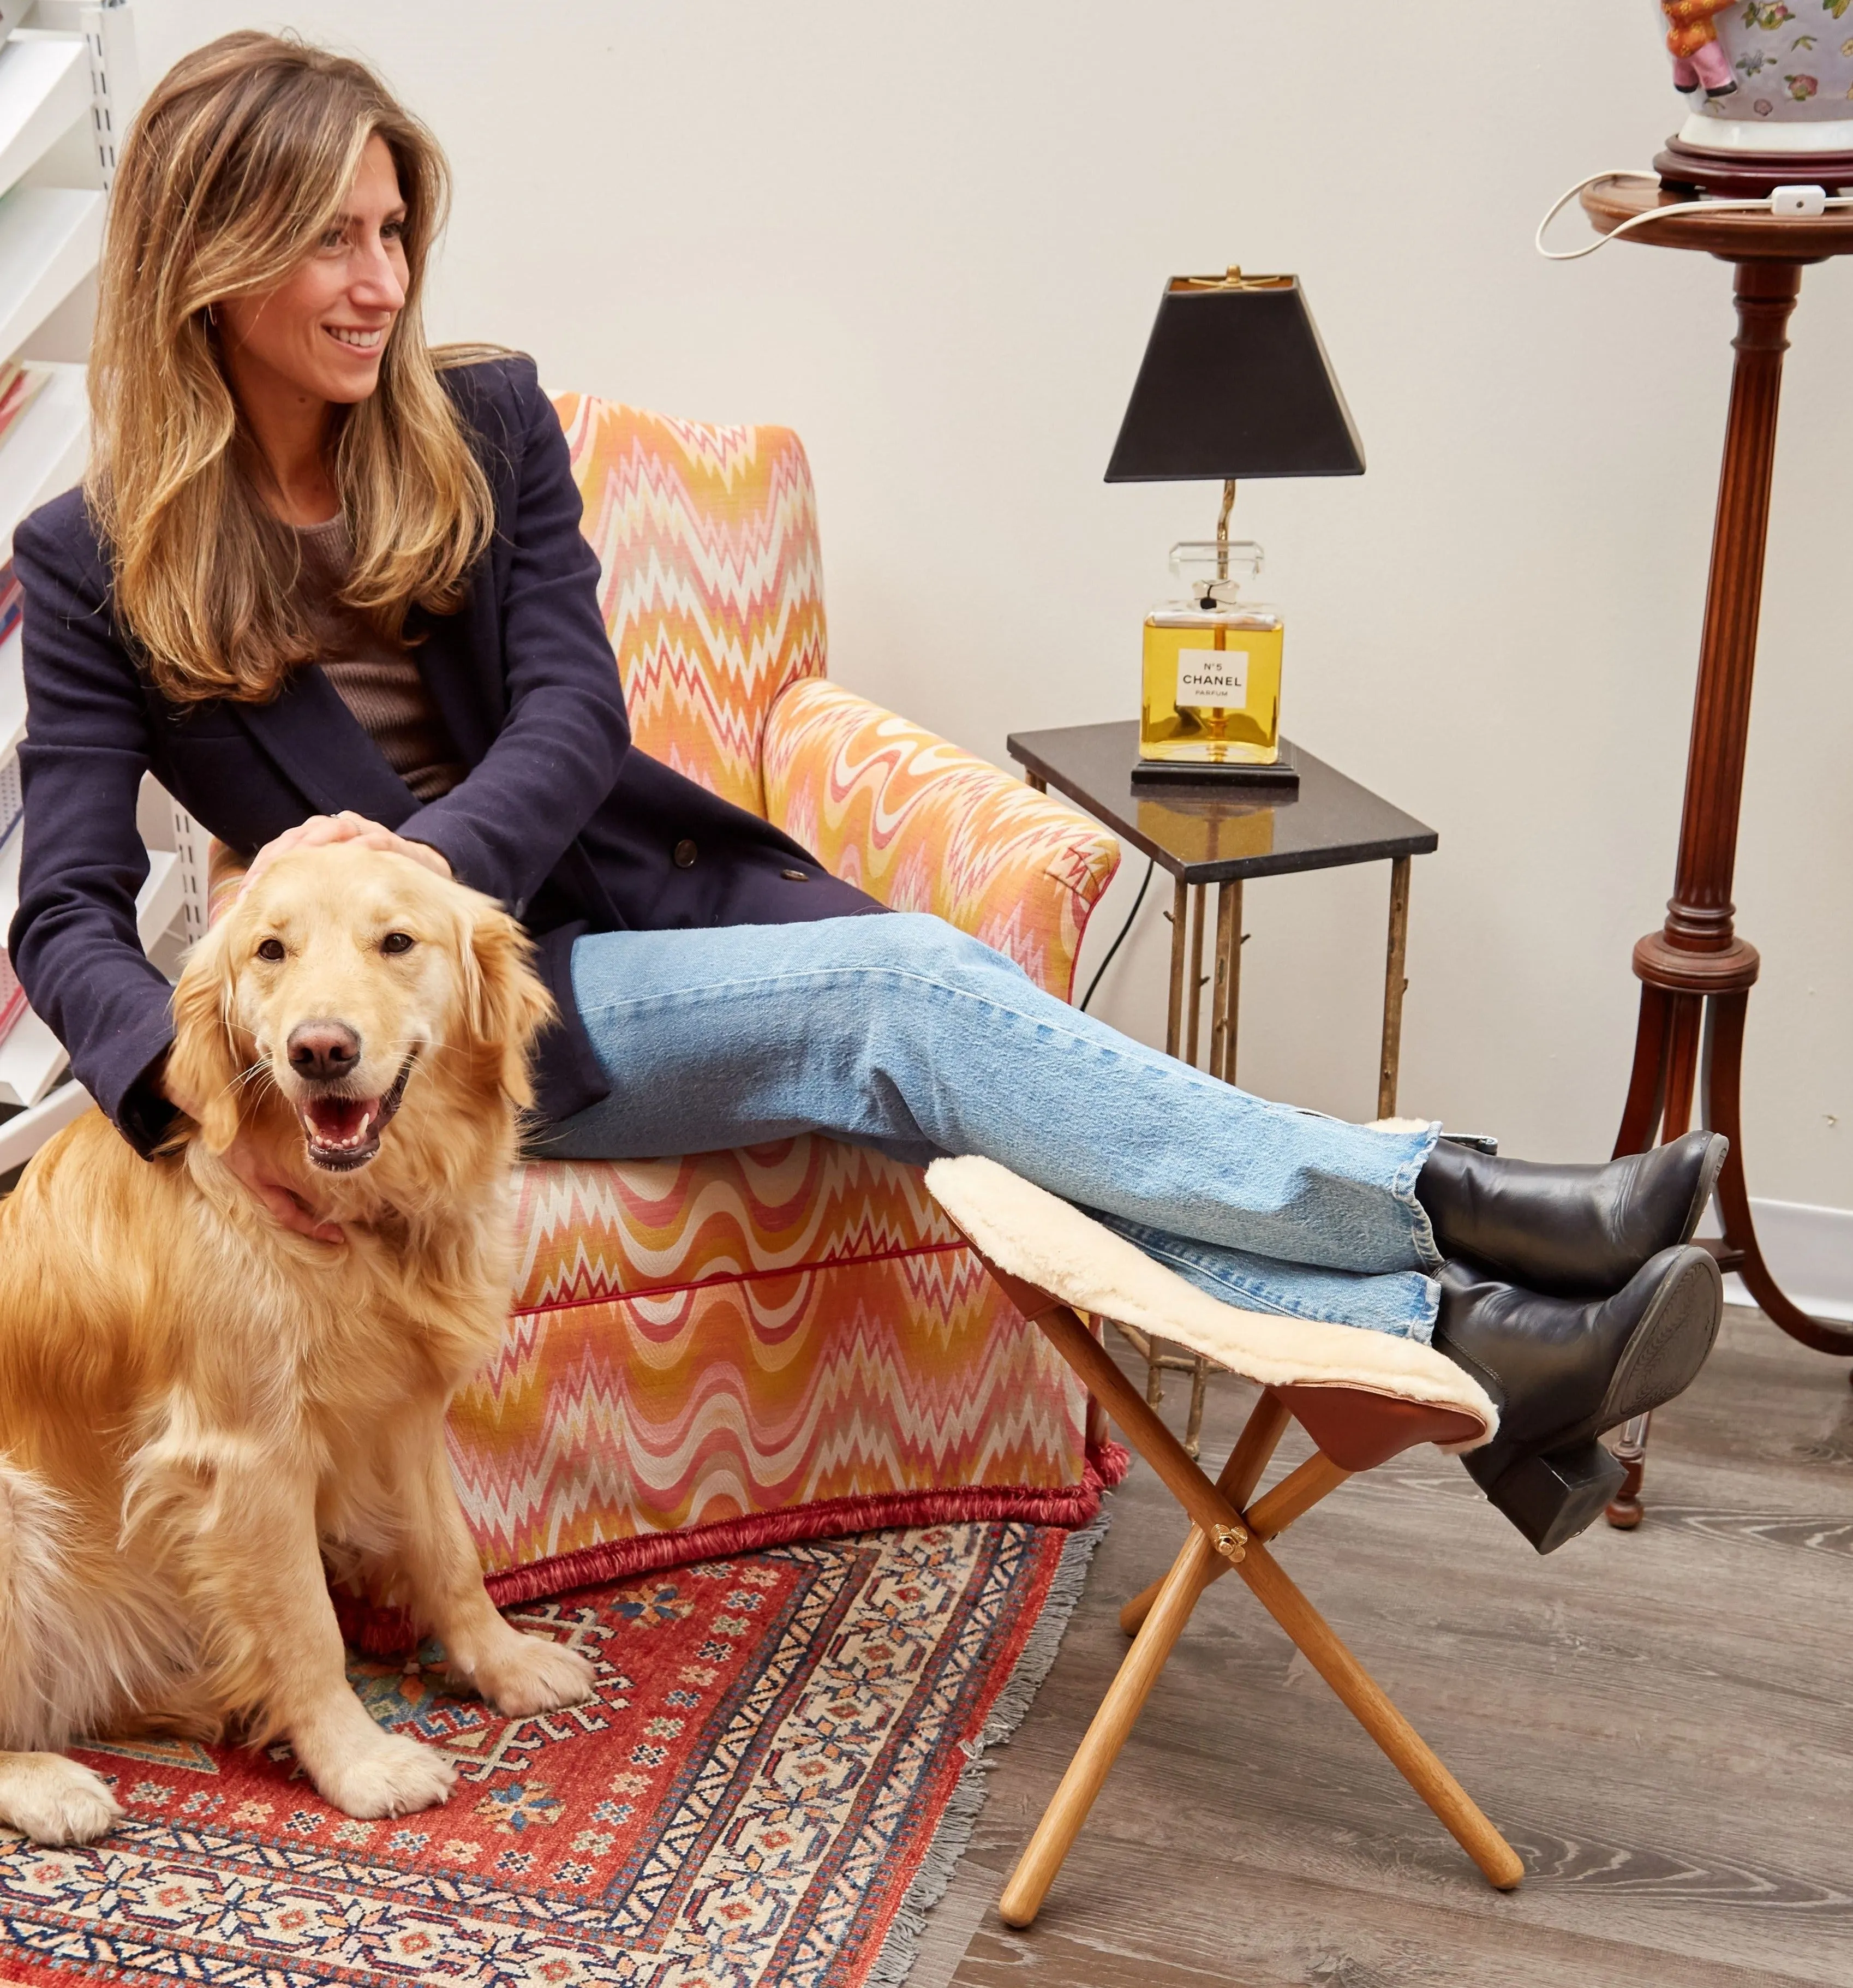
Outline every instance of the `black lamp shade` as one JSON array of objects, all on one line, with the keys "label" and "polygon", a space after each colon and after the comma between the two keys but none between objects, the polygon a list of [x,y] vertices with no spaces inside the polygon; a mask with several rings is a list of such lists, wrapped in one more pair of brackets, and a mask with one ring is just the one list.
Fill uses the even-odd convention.
[{"label": "black lamp shade", "polygon": [[1106,481],[1192,480],[1358,475],[1366,467],[1361,445],[1297,278],[1234,279],[1219,286],[1192,279],[1175,279],[1164,296],[1106,475]]}]

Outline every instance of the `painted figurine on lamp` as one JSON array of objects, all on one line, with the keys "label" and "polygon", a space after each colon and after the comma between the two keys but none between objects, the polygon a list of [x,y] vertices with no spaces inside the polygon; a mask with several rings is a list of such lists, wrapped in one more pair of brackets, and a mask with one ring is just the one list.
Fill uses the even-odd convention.
[{"label": "painted figurine on lamp", "polygon": [[1720,43],[1713,17],[1737,3],[1736,0],[1662,0],[1662,10],[1669,24],[1666,44],[1673,57],[1675,88],[1686,94],[1703,87],[1708,98],[1715,99],[1735,93],[1739,86],[1729,58]]}]

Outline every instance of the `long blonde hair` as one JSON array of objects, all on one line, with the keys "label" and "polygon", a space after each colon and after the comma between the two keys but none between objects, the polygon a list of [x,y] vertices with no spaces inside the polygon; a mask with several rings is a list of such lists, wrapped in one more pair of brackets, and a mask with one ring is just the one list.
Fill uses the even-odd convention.
[{"label": "long blonde hair", "polygon": [[336,412],[331,465],[354,551],[342,598],[390,635],[400,633],[409,606],[453,612],[493,528],[492,494],[438,370],[468,353],[434,353],[424,340],[419,304],[427,259],[447,205],[448,167],[436,141],[362,63],[290,39],[248,30],[227,35],[176,63],[137,116],[120,157],[103,258],[90,381],[93,440],[85,495],[112,560],[117,614],[160,691],[173,702],[269,700],[316,647],[296,596],[297,546],[253,487],[255,453],[221,365],[212,306],[226,297],[274,289],[299,265],[340,214],[368,140],[377,134],[392,154],[405,207],[406,300],[386,343],[376,392]]}]

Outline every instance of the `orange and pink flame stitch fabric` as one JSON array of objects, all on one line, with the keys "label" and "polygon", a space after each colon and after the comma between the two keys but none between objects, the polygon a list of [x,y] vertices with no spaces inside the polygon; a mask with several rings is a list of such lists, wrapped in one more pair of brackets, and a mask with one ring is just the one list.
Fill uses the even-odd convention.
[{"label": "orange and pink flame stitch fabric", "polygon": [[[492,1593],[503,1603],[680,1561],[881,1525],[996,1516],[1082,1523],[1124,1463],[1116,1446],[1087,1450],[1085,1396],[1042,1337],[1004,1299],[928,1197],[919,1172],[814,1135],[749,1150],[619,1163],[530,1162],[516,1175],[521,1269],[501,1352],[453,1405],[450,1451]],[[814,492],[802,444],[781,428],[703,426],[570,394],[556,400],[584,503],[583,531],[600,556],[602,605],[641,749],[793,834],[833,871],[893,908],[934,912],[1009,955],[1044,987],[1069,998],[1082,931],[1120,860],[1112,835],[1074,810],[825,679],[826,631]]]}]

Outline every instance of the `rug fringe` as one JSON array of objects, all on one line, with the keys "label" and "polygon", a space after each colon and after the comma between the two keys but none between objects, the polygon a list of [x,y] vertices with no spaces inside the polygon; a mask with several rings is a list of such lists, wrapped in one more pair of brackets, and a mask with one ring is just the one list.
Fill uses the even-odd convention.
[{"label": "rug fringe", "polygon": [[1051,1668],[1086,1581],[1093,1554],[1109,1529],[1111,1515],[1104,1509],[1087,1525],[1072,1532],[1064,1545],[1038,1619],[976,1740],[963,1743],[968,1761],[935,1829],[923,1861],[907,1891],[861,1988],[902,1988],[917,1962],[930,1910],[944,1896],[969,1844],[987,1797],[989,1750],[1006,1743],[1026,1716]]},{"label": "rug fringe", "polygon": [[[981,1486],[839,1497],[683,1529],[604,1542],[485,1577],[490,1598],[500,1609],[585,1587],[815,1538],[847,1537],[864,1531],[979,1521],[1014,1523],[1070,1528],[1086,1526],[1100,1511],[1101,1493],[1122,1482],[1130,1466],[1130,1452],[1110,1439],[1087,1451],[1080,1482],[1063,1486]],[[338,1586],[330,1591],[343,1638],[350,1646],[373,1658],[389,1658],[414,1651],[421,1639],[411,1618],[404,1611]]]}]

